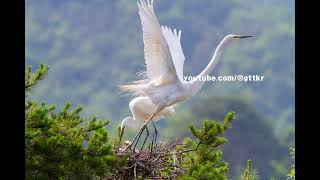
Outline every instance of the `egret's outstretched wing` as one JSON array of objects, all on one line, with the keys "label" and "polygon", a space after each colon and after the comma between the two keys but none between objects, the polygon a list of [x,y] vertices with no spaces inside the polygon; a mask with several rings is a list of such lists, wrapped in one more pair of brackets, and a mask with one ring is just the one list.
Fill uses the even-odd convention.
[{"label": "egret's outstretched wing", "polygon": [[155,15],[153,8],[153,1],[146,0],[140,0],[140,3],[138,2],[139,13],[141,21],[143,33],[144,51],[145,61],[147,68],[147,76],[149,80],[154,79],[161,77],[169,81],[174,79],[178,79],[168,45],[164,37],[163,37],[160,25]]},{"label": "egret's outstretched wing", "polygon": [[178,77],[181,82],[183,81],[183,67],[185,59],[185,57],[182,49],[180,39],[181,41],[181,29],[178,33],[176,29],[172,30],[166,26],[162,26],[162,31],[170,50],[171,55],[175,68],[176,72]]}]

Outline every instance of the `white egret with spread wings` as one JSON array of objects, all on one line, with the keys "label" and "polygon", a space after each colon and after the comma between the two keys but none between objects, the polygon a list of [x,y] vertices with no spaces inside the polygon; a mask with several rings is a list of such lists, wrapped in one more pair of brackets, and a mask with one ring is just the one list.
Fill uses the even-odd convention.
[{"label": "white egret with spread wings", "polygon": [[[148,106],[138,107],[136,112],[134,106],[131,110],[133,114],[143,114],[148,116],[138,133],[133,140],[129,147],[134,143],[136,143],[134,147],[135,148],[140,138],[142,133],[146,128],[148,122],[152,119],[158,119],[160,118],[159,114],[167,107],[171,107],[178,102],[185,100],[198,92],[204,83],[200,78],[196,78],[190,81],[185,81],[183,77],[183,68],[185,57],[181,45],[181,30],[172,29],[165,26],[160,26],[153,8],[153,0],[141,0],[137,3],[142,26],[144,47],[144,55],[146,67],[145,75],[142,79],[135,81],[130,84],[120,86],[122,90],[130,93],[132,96],[143,97],[145,101],[149,101]],[[230,35],[225,36],[216,49],[214,54],[210,62],[198,76],[199,77],[205,77],[209,75],[218,62],[226,45],[238,39],[247,38],[252,36],[230,34]],[[124,119],[122,125],[123,128],[127,122],[140,124],[137,120],[133,119],[128,120]],[[135,106],[139,106],[138,102]],[[154,125],[156,134],[157,131]]]}]

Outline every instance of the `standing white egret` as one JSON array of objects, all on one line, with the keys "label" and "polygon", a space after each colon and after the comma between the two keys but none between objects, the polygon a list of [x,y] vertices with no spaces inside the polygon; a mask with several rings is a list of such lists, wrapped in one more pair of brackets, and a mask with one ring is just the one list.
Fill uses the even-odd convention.
[{"label": "standing white egret", "polygon": [[[135,81],[130,84],[121,86],[121,89],[128,92],[134,96],[148,97],[154,105],[151,115],[143,125],[138,133],[133,140],[129,147],[136,141],[137,144],[143,131],[146,127],[148,122],[157,114],[166,107],[171,106],[192,96],[199,91],[204,83],[200,78],[196,78],[190,81],[184,81],[183,76],[183,67],[185,59],[181,46],[180,40],[181,38],[181,29],[178,33],[176,29],[172,30],[168,27],[160,25],[155,15],[153,7],[153,0],[149,1],[141,0],[138,3],[139,13],[141,21],[143,33],[144,51],[146,70],[146,78],[136,81]],[[223,51],[228,44],[238,39],[251,37],[252,36],[236,35],[231,35],[233,34],[225,36],[216,49],[214,54],[211,60],[207,66],[198,76],[201,77],[205,77],[210,74],[213,69],[218,62]],[[151,106],[144,109],[150,111]]]},{"label": "standing white egret", "polygon": [[[153,111],[156,107],[152,102],[150,98],[148,97],[137,97],[133,99],[132,99],[129,104],[129,108],[133,116],[129,116],[122,120],[121,127],[122,129],[125,125],[126,126],[133,128],[137,128],[141,126],[141,125],[149,119],[150,115],[152,115]],[[157,121],[162,118],[170,116],[173,116],[175,113],[174,107],[170,106],[166,107],[151,119],[154,121]]]},{"label": "standing white egret", "polygon": [[[121,134],[122,134],[125,128],[128,127],[132,128],[136,128],[140,127],[143,123],[143,122],[147,122],[150,116],[152,115],[153,111],[156,107],[156,105],[152,103],[151,99],[150,98],[145,96],[146,97],[137,97],[131,100],[129,104],[129,108],[133,116],[129,116],[123,119],[121,125]],[[167,107],[166,107],[157,114],[152,118],[152,122],[157,121],[162,118],[172,116],[175,114],[175,109],[171,106]],[[143,143],[143,146],[149,134],[147,127],[146,128],[147,134]],[[122,136],[121,138],[120,136],[120,142],[121,140]]]}]

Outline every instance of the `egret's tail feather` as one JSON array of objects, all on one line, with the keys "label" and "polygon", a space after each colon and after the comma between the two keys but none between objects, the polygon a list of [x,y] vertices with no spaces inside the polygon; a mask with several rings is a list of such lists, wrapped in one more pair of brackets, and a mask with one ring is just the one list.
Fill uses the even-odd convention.
[{"label": "egret's tail feather", "polygon": [[131,95],[135,97],[140,96],[144,96],[145,94],[145,92],[143,91],[146,81],[145,79],[141,80],[138,80],[126,85],[120,85],[119,87],[121,91],[126,92],[130,95]]}]

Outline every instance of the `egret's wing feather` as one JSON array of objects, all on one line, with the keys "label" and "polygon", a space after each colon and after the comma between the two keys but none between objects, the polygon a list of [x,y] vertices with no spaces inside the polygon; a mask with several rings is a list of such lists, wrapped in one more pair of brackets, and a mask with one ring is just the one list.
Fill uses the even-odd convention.
[{"label": "egret's wing feather", "polygon": [[162,28],[163,35],[169,47],[172,58],[175,68],[178,77],[181,82],[183,81],[183,67],[185,59],[185,57],[182,49],[180,40],[181,38],[181,29],[178,33],[176,29],[173,31],[169,28],[165,26],[160,27]]},{"label": "egret's wing feather", "polygon": [[149,80],[154,79],[160,77],[160,76],[165,77],[168,79],[173,78],[178,78],[176,72],[167,42],[166,41],[161,32],[161,28],[159,23],[155,15],[153,8],[153,1],[146,0],[140,0],[140,3],[138,2],[139,13],[141,21],[143,33],[144,51],[145,61],[147,68],[147,76]]}]

